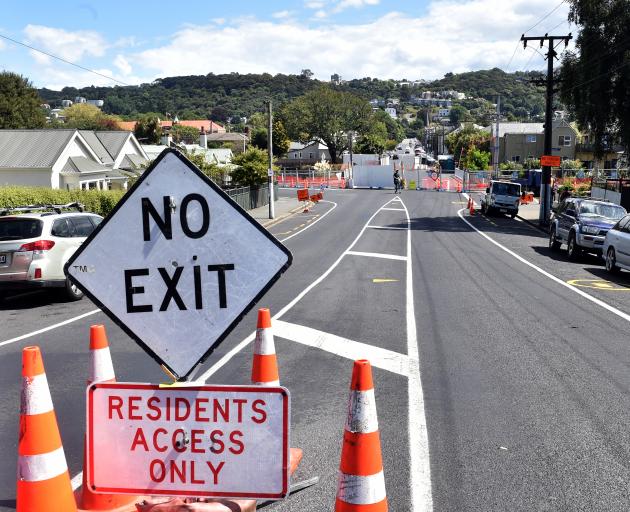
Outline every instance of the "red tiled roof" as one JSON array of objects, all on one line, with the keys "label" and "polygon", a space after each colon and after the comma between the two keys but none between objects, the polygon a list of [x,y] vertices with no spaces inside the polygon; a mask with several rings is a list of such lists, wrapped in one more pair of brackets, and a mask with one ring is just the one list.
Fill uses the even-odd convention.
[{"label": "red tiled roof", "polygon": [[[179,125],[193,127],[201,130],[202,126],[207,133],[225,133],[226,131],[224,127],[210,120],[183,120],[178,122]],[[137,122],[135,121],[119,121],[118,124],[121,129],[129,131],[133,131]],[[161,121],[161,127],[163,128],[172,126],[173,122],[164,120],[166,121]]]},{"label": "red tiled roof", "polygon": [[134,131],[137,122],[135,121],[118,121],[118,125],[122,130],[129,131]]}]

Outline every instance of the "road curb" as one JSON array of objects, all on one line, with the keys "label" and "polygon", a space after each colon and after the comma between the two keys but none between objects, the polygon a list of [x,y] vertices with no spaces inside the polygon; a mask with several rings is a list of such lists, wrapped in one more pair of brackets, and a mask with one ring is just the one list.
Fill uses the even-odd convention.
[{"label": "road curb", "polygon": [[536,229],[546,234],[548,234],[547,230],[541,227],[536,223],[535,223],[530,220],[523,217],[519,215],[515,215],[524,222]]},{"label": "road curb", "polygon": [[[299,206],[289,211],[274,219],[270,219],[264,222],[259,222],[263,227],[267,228],[271,227],[280,222],[291,216],[304,210],[305,206],[303,205],[299,205]],[[313,202],[309,202],[307,206],[309,208],[313,206]]]}]

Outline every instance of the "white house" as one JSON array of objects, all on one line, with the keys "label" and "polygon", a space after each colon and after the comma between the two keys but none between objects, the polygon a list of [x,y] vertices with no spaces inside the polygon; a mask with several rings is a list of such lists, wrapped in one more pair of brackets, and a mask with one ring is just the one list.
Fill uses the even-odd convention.
[{"label": "white house", "polygon": [[123,189],[127,187],[129,171],[141,169],[149,160],[131,132],[120,132],[115,136],[109,135],[114,132],[100,132],[54,129],[43,130],[0,130],[0,185],[22,185],[47,187],[55,189]]},{"label": "white house", "polygon": [[318,141],[315,141],[303,146],[301,143],[291,143],[287,156],[287,160],[297,160],[308,161],[312,163],[315,163],[323,159],[329,161],[330,161],[330,154],[326,145]]}]

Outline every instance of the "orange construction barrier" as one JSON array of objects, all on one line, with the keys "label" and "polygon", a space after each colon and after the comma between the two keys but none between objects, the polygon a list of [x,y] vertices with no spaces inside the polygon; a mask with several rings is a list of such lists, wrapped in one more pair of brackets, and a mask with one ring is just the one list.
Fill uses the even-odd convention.
[{"label": "orange construction barrier", "polygon": [[17,493],[17,512],[77,512],[76,504],[72,489],[65,456],[39,347],[31,346],[23,348],[22,359],[22,379],[19,436],[18,443]]},{"label": "orange construction barrier", "polygon": [[335,512],[386,512],[388,508],[383,470],[377,417],[371,368],[368,360],[356,360],[354,364],[352,376],[347,419],[345,427],[335,508]]},{"label": "orange construction barrier", "polygon": [[[84,444],[83,476],[81,488],[76,491],[77,504],[81,510],[92,511],[126,512],[136,510],[135,503],[140,500],[139,496],[116,494],[96,494],[91,492],[87,484],[86,471],[86,449]],[[99,324],[90,326],[90,367],[88,385],[95,382],[115,382],[116,380],[107,337],[104,325]]]},{"label": "orange construction barrier", "polygon": [[320,198],[320,194],[314,194],[310,196],[310,200],[315,203],[318,203]]},{"label": "orange construction barrier", "polygon": [[255,341],[253,362],[251,376],[251,380],[253,384],[268,386],[279,386],[279,375],[271,323],[270,311],[266,308],[259,308],[258,315],[257,328]]}]

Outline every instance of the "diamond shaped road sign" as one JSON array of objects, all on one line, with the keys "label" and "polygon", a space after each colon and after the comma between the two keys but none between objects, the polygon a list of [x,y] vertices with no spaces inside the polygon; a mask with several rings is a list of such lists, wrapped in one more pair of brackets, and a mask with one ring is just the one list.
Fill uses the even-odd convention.
[{"label": "diamond shaped road sign", "polygon": [[291,253],[175,149],[164,150],[107,217],[73,255],[66,265],[66,273],[77,286],[152,356],[178,378],[188,377],[194,368],[210,354],[289,266],[292,261]]}]

